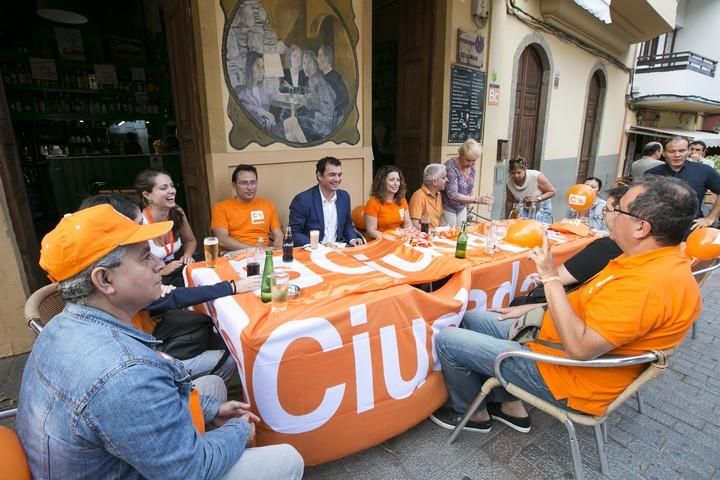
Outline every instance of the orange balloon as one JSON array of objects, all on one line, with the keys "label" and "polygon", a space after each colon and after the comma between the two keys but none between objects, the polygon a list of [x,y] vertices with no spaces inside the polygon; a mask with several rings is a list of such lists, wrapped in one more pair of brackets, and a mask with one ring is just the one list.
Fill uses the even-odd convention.
[{"label": "orange balloon", "polygon": [[593,205],[596,196],[594,190],[587,185],[583,184],[576,184],[569,188],[566,194],[567,201],[570,208],[576,211],[583,211],[588,209]]},{"label": "orange balloon", "polygon": [[23,450],[18,437],[15,432],[6,427],[0,426],[0,444],[3,448],[0,448],[0,465],[2,465],[3,472],[5,476],[3,478],[20,480],[31,479],[31,476],[26,456]]},{"label": "orange balloon", "polygon": [[708,260],[720,256],[720,238],[718,237],[720,230],[708,227],[706,228],[699,228],[691,232],[687,239],[685,253],[688,257],[703,260]]},{"label": "orange balloon", "polygon": [[506,235],[504,238],[505,241],[521,247],[532,248],[543,244],[544,229],[541,223],[535,220],[530,220],[524,219],[522,220],[518,220],[508,227]]}]

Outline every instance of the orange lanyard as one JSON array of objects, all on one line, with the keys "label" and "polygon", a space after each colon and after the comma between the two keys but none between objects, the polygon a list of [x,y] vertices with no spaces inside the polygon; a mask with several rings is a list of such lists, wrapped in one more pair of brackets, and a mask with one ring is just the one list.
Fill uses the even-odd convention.
[{"label": "orange lanyard", "polygon": [[[167,233],[167,243],[164,243],[164,239],[165,238],[161,237],[161,241],[163,242],[163,247],[166,253],[166,258],[170,256],[174,253],[174,237],[172,229]],[[149,223],[155,223],[153,216],[149,207],[146,207],[144,210],[145,215]]]}]

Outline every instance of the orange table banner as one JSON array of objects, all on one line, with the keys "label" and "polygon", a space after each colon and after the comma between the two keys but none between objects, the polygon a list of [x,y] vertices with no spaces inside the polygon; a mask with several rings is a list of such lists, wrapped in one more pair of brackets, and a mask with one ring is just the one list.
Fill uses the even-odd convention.
[{"label": "orange table banner", "polygon": [[[275,267],[283,266],[290,272],[291,282],[301,287],[300,297],[290,300],[286,312],[271,312],[270,304],[262,304],[256,292],[218,299],[206,306],[237,363],[246,397],[263,421],[257,428],[258,445],[289,443],[296,447],[308,465],[326,462],[371,447],[416,425],[446,401],[447,396],[434,346],[436,334],[444,328],[458,325],[466,312],[507,305],[512,298],[532,288],[535,269],[525,250],[502,244],[499,253],[485,254],[484,239],[479,233],[469,235],[467,259],[454,259],[454,241],[435,238],[430,248],[410,247],[401,240],[381,239],[360,247],[338,250],[326,248],[311,252],[296,248],[293,263],[283,263],[279,254],[274,257]],[[213,270],[201,262],[189,265],[185,273],[188,285],[205,285],[245,276],[245,258],[221,259]],[[593,239],[554,235],[553,255],[560,263]],[[410,286],[450,277],[446,284],[432,293]]]}]

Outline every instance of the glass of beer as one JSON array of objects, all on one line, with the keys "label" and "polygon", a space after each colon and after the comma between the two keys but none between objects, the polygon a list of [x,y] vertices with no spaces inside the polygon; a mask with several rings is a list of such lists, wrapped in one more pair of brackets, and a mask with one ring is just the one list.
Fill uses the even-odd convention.
[{"label": "glass of beer", "polygon": [[312,230],[309,232],[310,240],[310,248],[313,250],[317,250],[319,245],[319,237],[320,233],[319,230]]},{"label": "glass of beer", "polygon": [[258,275],[260,274],[260,264],[257,255],[257,248],[251,247],[246,249],[246,269],[248,277]]},{"label": "glass of beer", "polygon": [[271,274],[271,288],[272,310],[274,312],[282,312],[287,309],[288,295],[289,274],[285,271],[279,270]]},{"label": "glass of beer", "polygon": [[213,268],[215,267],[219,254],[219,242],[217,237],[206,237],[203,242],[205,259],[207,263],[208,267]]}]

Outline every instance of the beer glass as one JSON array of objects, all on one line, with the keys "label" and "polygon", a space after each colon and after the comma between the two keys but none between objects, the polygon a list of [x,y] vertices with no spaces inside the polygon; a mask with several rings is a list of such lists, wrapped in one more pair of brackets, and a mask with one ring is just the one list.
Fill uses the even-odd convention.
[{"label": "beer glass", "polygon": [[319,245],[319,237],[320,233],[319,230],[312,230],[309,232],[310,240],[310,248],[313,250],[317,250]]},{"label": "beer glass", "polygon": [[271,274],[271,287],[272,309],[273,312],[282,312],[287,309],[288,293],[289,276],[287,272],[279,270]]},{"label": "beer glass", "polygon": [[213,268],[215,267],[219,254],[219,242],[217,237],[206,237],[203,242],[205,259],[207,263],[208,267]]}]

